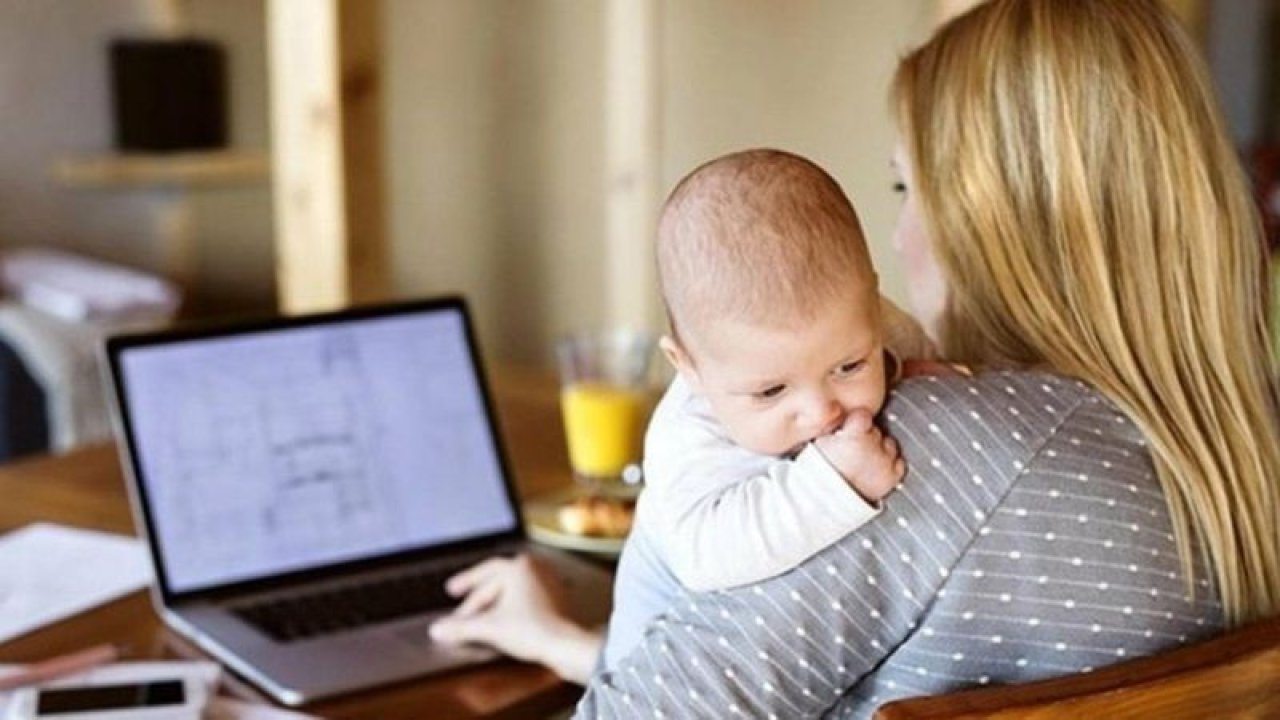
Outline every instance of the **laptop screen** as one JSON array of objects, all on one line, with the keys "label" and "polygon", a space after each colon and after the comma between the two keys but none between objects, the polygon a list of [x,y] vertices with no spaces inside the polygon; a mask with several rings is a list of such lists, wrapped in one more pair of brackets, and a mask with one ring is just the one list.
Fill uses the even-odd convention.
[{"label": "laptop screen", "polygon": [[125,346],[113,360],[131,439],[135,471],[151,518],[154,546],[172,593],[182,593],[508,532],[518,528],[460,303],[409,312],[336,319],[318,323]]}]

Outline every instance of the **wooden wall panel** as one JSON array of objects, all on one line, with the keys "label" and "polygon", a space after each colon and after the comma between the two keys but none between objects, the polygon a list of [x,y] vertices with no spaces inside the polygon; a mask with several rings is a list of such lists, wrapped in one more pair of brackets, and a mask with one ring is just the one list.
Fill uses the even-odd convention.
[{"label": "wooden wall panel", "polygon": [[277,275],[280,308],[288,313],[333,309],[387,295],[386,250],[381,161],[379,0],[271,0],[267,6],[268,60],[271,88],[271,123]]}]

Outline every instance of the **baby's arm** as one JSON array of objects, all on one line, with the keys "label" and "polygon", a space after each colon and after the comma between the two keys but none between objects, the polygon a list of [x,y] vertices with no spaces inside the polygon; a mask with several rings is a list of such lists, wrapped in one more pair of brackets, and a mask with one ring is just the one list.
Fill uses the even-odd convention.
[{"label": "baby's arm", "polygon": [[781,574],[868,521],[879,512],[874,503],[895,484],[900,474],[890,482],[853,484],[844,477],[834,462],[856,465],[855,459],[881,451],[892,454],[890,472],[896,457],[896,446],[885,446],[877,429],[874,444],[867,441],[873,429],[869,427],[860,435],[852,428],[828,443],[832,461],[817,446],[807,446],[795,459],[781,459],[754,454],[732,443],[706,413],[697,410],[678,380],[656,411],[646,443],[646,485],[641,511],[653,524],[666,561],[679,581],[691,590],[702,591],[739,586]]}]

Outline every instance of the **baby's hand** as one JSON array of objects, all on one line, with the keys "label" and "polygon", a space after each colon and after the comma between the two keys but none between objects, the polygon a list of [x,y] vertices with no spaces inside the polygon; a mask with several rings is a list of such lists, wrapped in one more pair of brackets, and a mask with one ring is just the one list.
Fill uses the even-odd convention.
[{"label": "baby's hand", "polygon": [[869,502],[876,503],[894,489],[905,473],[905,465],[896,442],[874,425],[871,414],[864,410],[855,410],[849,414],[841,428],[829,435],[816,438],[813,443],[826,459],[845,479],[851,487]]}]

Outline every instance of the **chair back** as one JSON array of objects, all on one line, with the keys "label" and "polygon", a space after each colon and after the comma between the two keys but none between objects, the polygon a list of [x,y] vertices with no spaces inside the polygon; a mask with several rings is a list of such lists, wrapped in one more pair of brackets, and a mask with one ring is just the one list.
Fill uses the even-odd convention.
[{"label": "chair back", "polygon": [[1068,720],[1127,720],[1131,719],[1190,720],[1241,718],[1280,718],[1280,617],[1275,617],[1206,641],[1147,658],[1115,664],[1088,673],[1024,684],[977,689],[890,702],[877,710],[874,720]]}]

